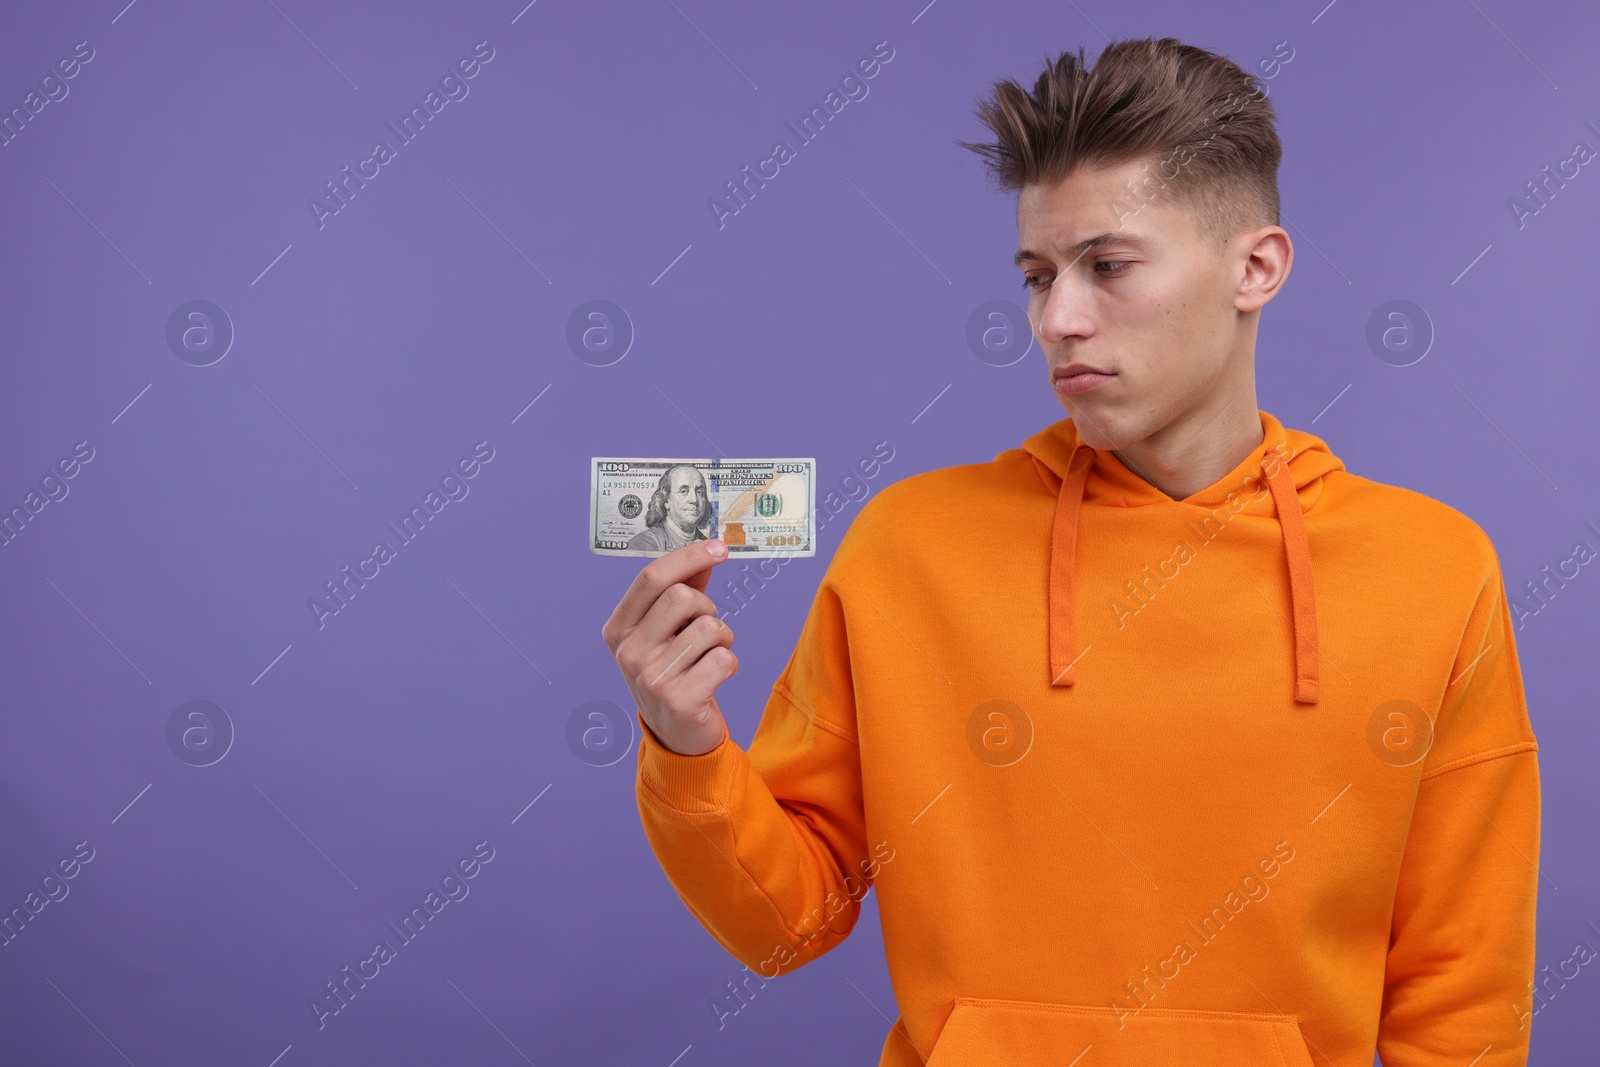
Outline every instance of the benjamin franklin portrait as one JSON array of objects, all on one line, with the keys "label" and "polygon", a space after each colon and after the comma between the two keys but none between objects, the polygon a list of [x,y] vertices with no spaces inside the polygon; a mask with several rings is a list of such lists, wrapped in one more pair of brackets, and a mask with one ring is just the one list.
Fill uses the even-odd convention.
[{"label": "benjamin franklin portrait", "polygon": [[712,535],[709,503],[705,478],[696,467],[679,465],[664,471],[649,503],[646,515],[646,529],[633,536],[627,546],[630,550],[671,551],[698,540],[708,540]]}]

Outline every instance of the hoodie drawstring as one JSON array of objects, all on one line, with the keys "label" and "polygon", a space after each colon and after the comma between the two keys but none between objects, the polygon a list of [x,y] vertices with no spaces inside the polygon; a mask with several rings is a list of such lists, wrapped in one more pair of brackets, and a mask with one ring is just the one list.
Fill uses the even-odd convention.
[{"label": "hoodie drawstring", "polygon": [[1297,490],[1287,464],[1269,449],[1262,462],[1274,500],[1283,536],[1287,566],[1289,570],[1295,644],[1296,702],[1317,704],[1320,691],[1320,678],[1316,612],[1309,545]]},{"label": "hoodie drawstring", "polygon": [[1048,632],[1052,685],[1071,686],[1075,680],[1074,669],[1077,658],[1074,639],[1076,548],[1081,500],[1093,458],[1093,450],[1081,444],[1074,447],[1059,492],[1052,534],[1049,599]]},{"label": "hoodie drawstring", "polygon": [[[1076,553],[1082,497],[1094,457],[1092,448],[1081,443],[1075,445],[1060,486],[1052,531],[1049,583],[1048,633],[1051,685],[1072,686],[1075,680],[1075,664],[1082,654],[1076,651],[1074,634]],[[1260,456],[1280,523],[1290,584],[1294,634],[1295,702],[1317,704],[1320,691],[1316,613],[1309,545],[1298,493],[1287,465],[1270,446]]]}]

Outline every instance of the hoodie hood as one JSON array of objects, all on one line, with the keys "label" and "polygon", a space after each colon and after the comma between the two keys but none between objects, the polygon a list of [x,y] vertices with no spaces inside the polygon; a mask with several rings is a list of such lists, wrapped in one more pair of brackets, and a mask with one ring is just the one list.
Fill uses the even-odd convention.
[{"label": "hoodie hood", "polygon": [[1137,507],[1161,504],[1226,510],[1228,514],[1276,515],[1282,531],[1283,556],[1260,560],[1261,567],[1282,566],[1287,569],[1291,593],[1295,662],[1295,701],[1312,704],[1319,700],[1320,678],[1313,568],[1304,516],[1322,495],[1322,476],[1345,467],[1318,436],[1286,428],[1267,411],[1258,411],[1264,435],[1262,442],[1227,475],[1179,502],[1132,471],[1111,451],[1094,448],[1080,440],[1073,419],[1065,417],[1026,439],[1022,444],[1047,490],[1057,498],[1051,541],[1048,607],[1049,668],[1052,685],[1070,686],[1076,681],[1075,665],[1081,654],[1075,644],[1076,564],[1080,511],[1085,506]]}]

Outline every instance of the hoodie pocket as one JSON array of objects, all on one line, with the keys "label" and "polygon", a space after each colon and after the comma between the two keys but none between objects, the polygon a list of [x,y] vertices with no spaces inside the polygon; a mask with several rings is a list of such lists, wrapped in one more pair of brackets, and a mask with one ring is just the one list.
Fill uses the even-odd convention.
[{"label": "hoodie pocket", "polygon": [[1080,1061],[1082,1067],[1314,1067],[1295,1017],[1280,1014],[1146,1008],[1133,1015],[1107,1007],[959,997],[924,1067],[1067,1067]]}]

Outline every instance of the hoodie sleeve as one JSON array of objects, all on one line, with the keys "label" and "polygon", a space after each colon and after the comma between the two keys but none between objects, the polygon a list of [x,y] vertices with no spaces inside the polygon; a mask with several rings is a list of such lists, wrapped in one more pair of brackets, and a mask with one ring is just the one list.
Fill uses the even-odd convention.
[{"label": "hoodie sleeve", "polygon": [[1529,1049],[1540,831],[1540,786],[1535,739],[1529,721],[1507,599],[1498,562],[1490,546],[1487,573],[1463,633],[1425,757],[1395,897],[1377,1048],[1384,1067],[1508,1067],[1526,1064]]},{"label": "hoodie sleeve", "polygon": [[866,845],[854,703],[843,609],[832,583],[837,554],[815,597],[794,652],[772,690],[747,752],[727,736],[709,753],[687,757],[665,748],[638,715],[642,733],[635,793],[644,830],[659,863],[688,908],[713,937],[737,959],[768,978],[823,955],[849,935],[878,867]]}]

